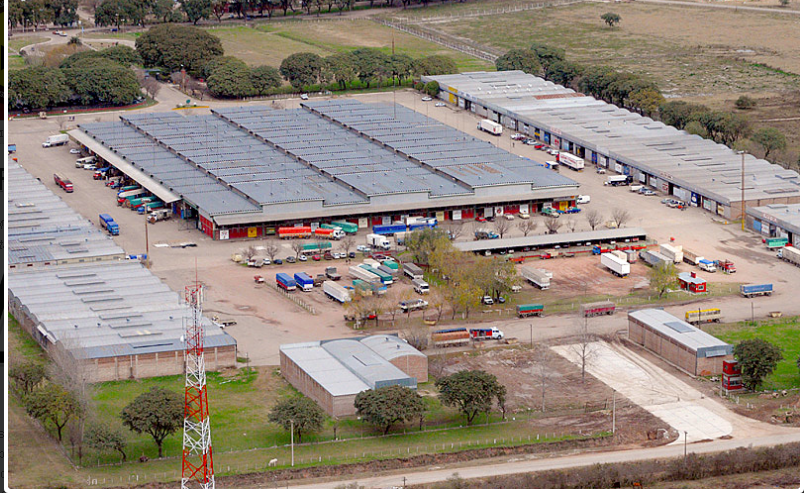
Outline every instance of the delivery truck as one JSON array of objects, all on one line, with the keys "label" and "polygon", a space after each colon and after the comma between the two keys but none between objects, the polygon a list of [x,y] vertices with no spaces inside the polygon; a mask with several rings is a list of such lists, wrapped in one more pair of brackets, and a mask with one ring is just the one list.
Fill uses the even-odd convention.
[{"label": "delivery truck", "polygon": [[627,277],[630,272],[630,264],[626,261],[621,259],[610,253],[603,253],[601,256],[601,264],[619,277]]},{"label": "delivery truck", "polygon": [[67,193],[71,193],[74,191],[72,182],[68,179],[60,176],[58,174],[54,174],[54,182]]},{"label": "delivery truck", "polygon": [[502,340],[505,334],[496,327],[490,327],[488,328],[475,328],[469,329],[470,334],[473,340]]},{"label": "delivery truck", "polygon": [[297,286],[294,278],[289,275],[285,273],[276,273],[276,282],[277,286],[286,291],[295,291]]},{"label": "delivery truck", "polygon": [[404,274],[412,279],[423,279],[423,270],[418,266],[412,263],[403,263],[403,270]]},{"label": "delivery truck", "polygon": [[471,341],[471,335],[467,328],[453,328],[451,329],[443,329],[432,332],[431,336],[431,340],[434,346],[438,347],[442,347],[454,345],[468,345]]},{"label": "delivery truck", "polygon": [[382,235],[374,234],[368,234],[366,237],[369,246],[379,249],[387,250],[390,249],[390,243],[386,237]]},{"label": "delivery truck", "polygon": [[52,135],[48,137],[46,141],[42,143],[42,148],[47,148],[55,146],[59,146],[67,144],[69,141],[69,135],[65,134],[58,134],[56,135]]},{"label": "delivery truck", "polygon": [[698,262],[698,267],[702,270],[709,272],[716,272],[717,268],[714,261],[709,260],[702,257]]},{"label": "delivery truck", "polygon": [[770,296],[773,292],[773,284],[754,284],[752,285],[740,285],[740,293],[745,297],[751,298],[759,295]]},{"label": "delivery truck", "polygon": [[112,235],[119,235],[119,226],[109,214],[99,214],[99,223],[101,227]]},{"label": "delivery truck", "polygon": [[323,291],[328,297],[341,303],[346,303],[352,300],[351,294],[351,290],[339,285],[335,282],[331,280],[328,280],[323,282]]},{"label": "delivery truck", "polygon": [[477,129],[491,134],[497,136],[502,135],[503,130],[503,126],[500,124],[487,119],[483,119],[477,123]]},{"label": "delivery truck", "polygon": [[674,263],[681,263],[683,260],[683,248],[679,245],[661,244],[660,247],[659,253],[667,257],[672,259]]},{"label": "delivery truck", "polygon": [[800,252],[797,248],[790,246],[786,246],[777,251],[777,256],[780,258],[797,266],[800,266]]},{"label": "delivery truck", "polygon": [[632,177],[627,175],[613,175],[608,177],[606,182],[603,184],[610,186],[617,186],[630,185],[632,182]]},{"label": "delivery truck", "polygon": [[558,162],[577,172],[582,172],[584,168],[584,159],[574,155],[567,152],[560,152],[558,156]]}]

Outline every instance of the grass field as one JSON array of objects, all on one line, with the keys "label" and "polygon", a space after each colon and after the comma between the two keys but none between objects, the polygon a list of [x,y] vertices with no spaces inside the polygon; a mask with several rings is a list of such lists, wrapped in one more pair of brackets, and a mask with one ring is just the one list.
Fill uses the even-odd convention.
[{"label": "grass field", "polygon": [[7,45],[9,53],[16,53],[22,48],[28,45],[45,41],[47,41],[48,38],[41,36],[35,36],[32,35],[28,36],[19,36],[13,37],[8,40]]},{"label": "grass field", "polygon": [[759,338],[781,347],[784,359],[778,363],[776,370],[763,384],[762,389],[786,389],[799,388],[800,382],[800,371],[796,364],[796,362],[800,355],[800,320],[798,316],[793,318],[774,319],[756,322],[743,322],[727,324],[705,325],[702,329],[731,344],[737,345],[740,341],[755,338]]},{"label": "grass field", "polygon": [[314,22],[303,21],[262,24],[256,28],[244,27],[226,27],[209,29],[212,33],[221,38],[226,54],[239,57],[251,65],[267,64],[278,66],[284,58],[291,54],[303,51],[312,52],[324,56],[340,52],[349,51],[362,47],[372,47],[391,53],[393,44],[394,52],[408,55],[415,58],[436,54],[446,55],[454,59],[460,71],[479,70],[493,70],[493,65],[489,63],[464,54],[392,29],[365,19]]},{"label": "grass field", "polygon": [[84,34],[80,37],[90,39],[123,39],[135,41],[142,34],[141,32],[121,33],[92,33]]}]

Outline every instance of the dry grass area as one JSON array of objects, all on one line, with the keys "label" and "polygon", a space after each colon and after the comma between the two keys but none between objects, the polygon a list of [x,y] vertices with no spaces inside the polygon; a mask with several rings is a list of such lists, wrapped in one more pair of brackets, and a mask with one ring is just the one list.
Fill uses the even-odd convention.
[{"label": "dry grass area", "polygon": [[695,480],[672,481],[652,483],[648,486],[653,489],[717,489],[728,490],[751,489],[795,489],[801,487],[801,472],[799,468],[792,467],[777,470],[754,472]]}]

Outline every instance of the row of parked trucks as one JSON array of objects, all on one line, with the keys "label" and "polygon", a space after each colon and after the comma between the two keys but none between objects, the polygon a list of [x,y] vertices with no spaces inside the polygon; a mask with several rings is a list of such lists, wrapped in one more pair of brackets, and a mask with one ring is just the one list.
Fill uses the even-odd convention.
[{"label": "row of parked trucks", "polygon": [[442,347],[456,345],[465,345],[475,340],[500,340],[504,339],[504,333],[496,327],[491,327],[487,328],[455,328],[436,330],[431,333],[431,341],[435,347]]}]

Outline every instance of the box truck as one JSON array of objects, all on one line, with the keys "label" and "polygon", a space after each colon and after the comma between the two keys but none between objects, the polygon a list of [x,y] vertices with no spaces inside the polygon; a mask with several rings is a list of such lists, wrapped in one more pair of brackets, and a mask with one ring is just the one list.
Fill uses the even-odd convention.
[{"label": "box truck", "polygon": [[558,156],[558,162],[568,167],[569,168],[579,172],[583,171],[584,167],[584,159],[581,158],[566,152],[560,152]]},{"label": "box truck", "polygon": [[367,238],[367,243],[372,247],[385,250],[390,249],[390,243],[386,237],[382,235],[373,234],[369,234],[365,237]]},{"label": "box truck", "polygon": [[500,124],[487,119],[479,121],[477,125],[477,129],[497,136],[502,135],[503,130],[503,126]]},{"label": "box truck", "polygon": [[72,182],[69,179],[61,177],[57,174],[54,174],[54,179],[55,183],[67,193],[71,193],[74,191]]},{"label": "box truck", "polygon": [[65,134],[58,134],[56,135],[52,135],[48,137],[46,141],[42,143],[42,148],[47,148],[55,146],[59,146],[67,144],[69,141],[69,135]]},{"label": "box truck", "polygon": [[623,260],[616,256],[609,253],[603,253],[601,256],[601,264],[619,277],[626,277],[630,272],[630,264],[625,260]]}]

